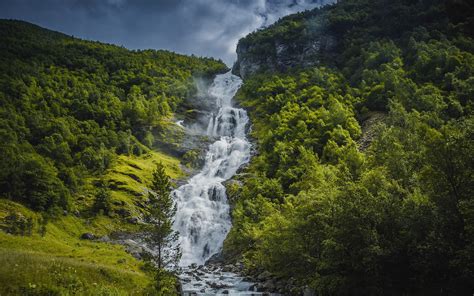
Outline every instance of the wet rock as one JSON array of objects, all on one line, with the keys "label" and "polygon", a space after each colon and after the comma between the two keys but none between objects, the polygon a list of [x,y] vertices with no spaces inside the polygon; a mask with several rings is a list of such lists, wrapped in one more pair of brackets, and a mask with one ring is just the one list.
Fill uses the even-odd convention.
[{"label": "wet rock", "polygon": [[230,287],[228,285],[224,283],[214,282],[208,282],[210,281],[206,282],[206,283],[210,288],[215,289],[221,289]]}]

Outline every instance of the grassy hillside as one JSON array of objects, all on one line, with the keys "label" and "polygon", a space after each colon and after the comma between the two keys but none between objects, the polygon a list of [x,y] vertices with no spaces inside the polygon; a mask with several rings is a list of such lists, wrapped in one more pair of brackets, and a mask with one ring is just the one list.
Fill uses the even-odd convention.
[{"label": "grassy hillside", "polygon": [[[185,176],[180,169],[180,160],[161,151],[157,143],[176,140],[163,138],[164,134],[169,136],[168,127],[177,110],[185,110],[183,103],[192,100],[197,91],[193,79],[197,77],[207,79],[227,69],[222,62],[207,58],[188,57],[170,52],[153,50],[135,51],[112,45],[81,40],[20,21],[0,20],[0,227],[0,294],[43,295],[119,295],[159,293],[152,285],[153,276],[143,264],[125,251],[124,247],[98,238],[143,231],[143,219],[148,213],[149,201],[146,194],[152,172],[157,163],[163,163],[168,175],[176,180]],[[160,293],[175,293],[174,278]],[[86,233],[94,236],[96,240],[80,239]]]},{"label": "grassy hillside", "polygon": [[[0,232],[0,278],[1,284],[0,291],[1,295],[43,295],[86,294],[123,295],[133,294],[142,295],[151,283],[149,276],[140,269],[141,263],[124,251],[123,246],[81,240],[80,237],[83,232],[108,233],[116,222],[106,218],[99,219],[92,221],[92,225],[87,225],[85,220],[71,216],[58,218],[47,224],[47,232],[42,236],[34,230],[31,235],[21,236]],[[13,202],[2,200],[0,204],[1,218],[3,219],[12,213],[35,219],[41,219],[39,215]]]},{"label": "grassy hillside", "polygon": [[252,135],[256,140],[258,153],[240,178],[244,186],[231,186],[229,191],[235,203],[233,212],[234,226],[225,244],[228,255],[241,254],[250,272],[268,271],[295,295],[307,286],[319,295],[462,295],[472,293],[474,280],[474,200],[473,117],[474,41],[472,37],[472,3],[465,1],[367,1],[343,0],[334,5],[285,18],[269,28],[258,31],[240,41],[248,50],[239,60],[245,62],[251,54],[253,60],[265,60],[285,42],[293,42],[294,54],[298,58],[300,45],[318,41],[319,35],[311,32],[314,24],[324,24],[324,34],[333,38],[337,47],[330,53],[318,55],[316,63],[294,63],[292,67],[277,71],[279,67],[264,67],[247,77],[237,96],[240,103],[249,110],[253,124]]}]

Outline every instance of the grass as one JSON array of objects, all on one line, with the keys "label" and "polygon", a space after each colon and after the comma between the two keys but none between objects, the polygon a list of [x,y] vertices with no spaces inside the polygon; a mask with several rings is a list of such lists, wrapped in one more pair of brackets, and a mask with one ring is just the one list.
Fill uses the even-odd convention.
[{"label": "grass", "polygon": [[[78,217],[71,214],[58,217],[47,224],[45,236],[39,235],[41,214],[32,211],[19,204],[0,198],[0,226],[5,227],[4,218],[13,213],[18,213],[25,217],[31,217],[33,222],[33,230],[30,236],[13,235],[0,231],[0,295],[141,295],[148,294],[152,278],[142,270],[143,263],[126,252],[122,245],[80,239],[81,234],[88,232],[98,236],[103,236],[115,231],[135,232],[140,230],[140,226],[129,223],[121,216],[114,214],[108,216],[100,215],[94,216],[86,214],[93,202],[95,189],[93,185],[97,178],[89,178],[83,191],[75,197],[73,207],[81,213]],[[130,156],[119,156],[112,168],[107,171],[104,178],[111,184],[111,196],[115,211],[119,208],[127,209],[132,215],[139,215],[145,210],[136,204],[144,199],[143,193],[148,183],[157,162],[161,162],[165,165],[167,173],[174,179],[185,177],[179,167],[179,160],[162,153],[154,151],[140,157]]]},{"label": "grass", "polygon": [[[17,295],[21,294],[40,295],[58,294],[63,295],[73,294],[88,295],[94,294],[113,295],[142,294],[151,282],[150,277],[141,270],[142,263],[125,252],[123,246],[92,241],[80,240],[80,234],[91,229],[98,230],[95,226],[88,226],[86,222],[79,218],[71,216],[64,216],[48,224],[46,233],[44,237],[40,236],[35,230],[31,236],[18,236],[0,232],[0,295]],[[34,213],[20,205],[6,200],[0,200],[0,214],[3,219],[8,212],[15,211],[27,217],[37,218],[38,214]]]},{"label": "grass", "polygon": [[[113,166],[104,174],[103,179],[108,183],[111,190],[111,198],[114,203],[114,210],[121,208],[125,209],[130,212],[131,216],[139,216],[144,213],[146,194],[146,189],[148,186],[154,169],[157,163],[161,163],[165,166],[166,172],[173,180],[184,178],[186,176],[180,168],[180,160],[176,158],[158,151],[152,151],[140,156],[131,156],[121,155],[115,160]],[[94,200],[95,191],[94,182],[99,180],[96,178],[89,178],[86,182],[85,190],[76,199],[74,207],[80,211],[84,211],[92,207]]]}]

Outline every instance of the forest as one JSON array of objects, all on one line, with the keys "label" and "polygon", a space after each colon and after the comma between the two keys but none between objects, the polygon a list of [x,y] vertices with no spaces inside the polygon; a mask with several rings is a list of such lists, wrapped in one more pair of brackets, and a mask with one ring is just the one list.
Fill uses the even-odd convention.
[{"label": "forest", "polygon": [[[229,191],[234,204],[233,227],[225,245],[227,256],[241,255],[249,272],[269,271],[277,279],[313,289],[317,295],[469,295],[474,289],[474,156],[474,122],[473,114],[474,78],[473,5],[466,1],[366,1],[346,0],[330,6],[286,17],[270,27],[253,33],[241,40],[238,45],[253,46],[246,54],[254,59],[266,58],[266,65],[246,79],[236,98],[249,111],[253,125],[251,135],[257,143],[257,154],[238,179],[243,185],[232,185]],[[278,63],[275,41],[291,44],[296,54],[301,43],[311,37],[311,28],[315,19],[325,25],[324,33],[333,36],[338,44],[333,52],[322,52],[316,66],[306,67],[297,63],[285,69],[272,70],[268,61]]]},{"label": "forest", "polygon": [[[179,166],[180,160],[162,149],[156,138],[171,142],[177,140],[167,129],[176,113],[182,112],[183,106],[198,93],[194,79],[209,79],[227,70],[225,63],[214,59],[183,55],[161,50],[130,50],[114,45],[82,40],[21,21],[0,20],[0,230],[0,295],[62,295],[70,293],[84,295],[124,295],[130,293],[141,294],[172,293],[176,291],[174,280],[155,289],[149,268],[117,246],[109,243],[88,242],[81,238],[107,237],[114,233],[143,231],[139,218],[148,216],[150,209],[146,196],[142,196],[143,186],[149,186],[155,164],[162,163],[166,168],[166,174],[176,179],[185,177]],[[22,272],[12,272],[13,263]]]},{"label": "forest", "polygon": [[191,97],[197,92],[192,77],[208,77],[226,70],[225,64],[212,59],[189,57],[163,51],[130,51],[121,47],[94,42],[84,41],[18,21],[0,21],[1,125],[2,142],[0,152],[1,158],[0,195],[22,203],[34,210],[46,211],[58,209],[68,209],[73,193],[80,190],[83,177],[92,174],[101,174],[107,169],[115,156],[121,154],[140,155],[152,148],[154,141],[154,132],[176,110],[186,97]]},{"label": "forest", "polygon": [[[340,0],[335,3],[283,17],[274,24],[254,31],[239,41],[233,72],[244,80],[233,100],[249,113],[251,124],[248,136],[253,145],[251,159],[226,186],[231,211],[232,227],[223,245],[222,261],[243,266],[243,273],[255,279],[264,272],[271,275],[284,295],[472,295],[474,284],[474,3],[464,0]],[[196,79],[208,81],[230,69],[219,59],[183,55],[164,50],[130,50],[121,46],[79,39],[22,21],[0,19],[0,295],[177,295],[179,286],[177,276],[165,271],[160,257],[158,272],[143,250],[127,243],[138,233],[148,232],[145,238],[166,254],[168,243],[178,236],[171,223],[177,210],[169,192],[188,176],[184,170],[201,165],[197,149],[175,156],[162,145],[175,143],[178,136],[168,127],[175,126],[176,115],[191,116],[190,103],[199,93]]]}]

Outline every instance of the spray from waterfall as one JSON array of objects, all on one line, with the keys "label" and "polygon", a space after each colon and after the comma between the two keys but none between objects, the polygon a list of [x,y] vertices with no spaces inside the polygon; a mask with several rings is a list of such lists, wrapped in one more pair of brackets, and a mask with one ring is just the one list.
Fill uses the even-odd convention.
[{"label": "spray from waterfall", "polygon": [[232,107],[231,100],[239,88],[242,82],[240,78],[228,72],[217,76],[209,90],[209,96],[216,100],[217,109],[210,117],[206,131],[208,136],[217,139],[209,147],[202,170],[185,184],[172,192],[177,205],[177,213],[175,218],[174,229],[180,232],[179,242],[182,250],[181,266],[188,266],[194,263],[199,265],[203,264],[212,256],[221,250],[223,242],[231,227],[231,223],[225,187],[222,183],[232,177],[241,166],[249,161],[250,155],[250,146],[245,134],[249,119],[245,110]]}]

